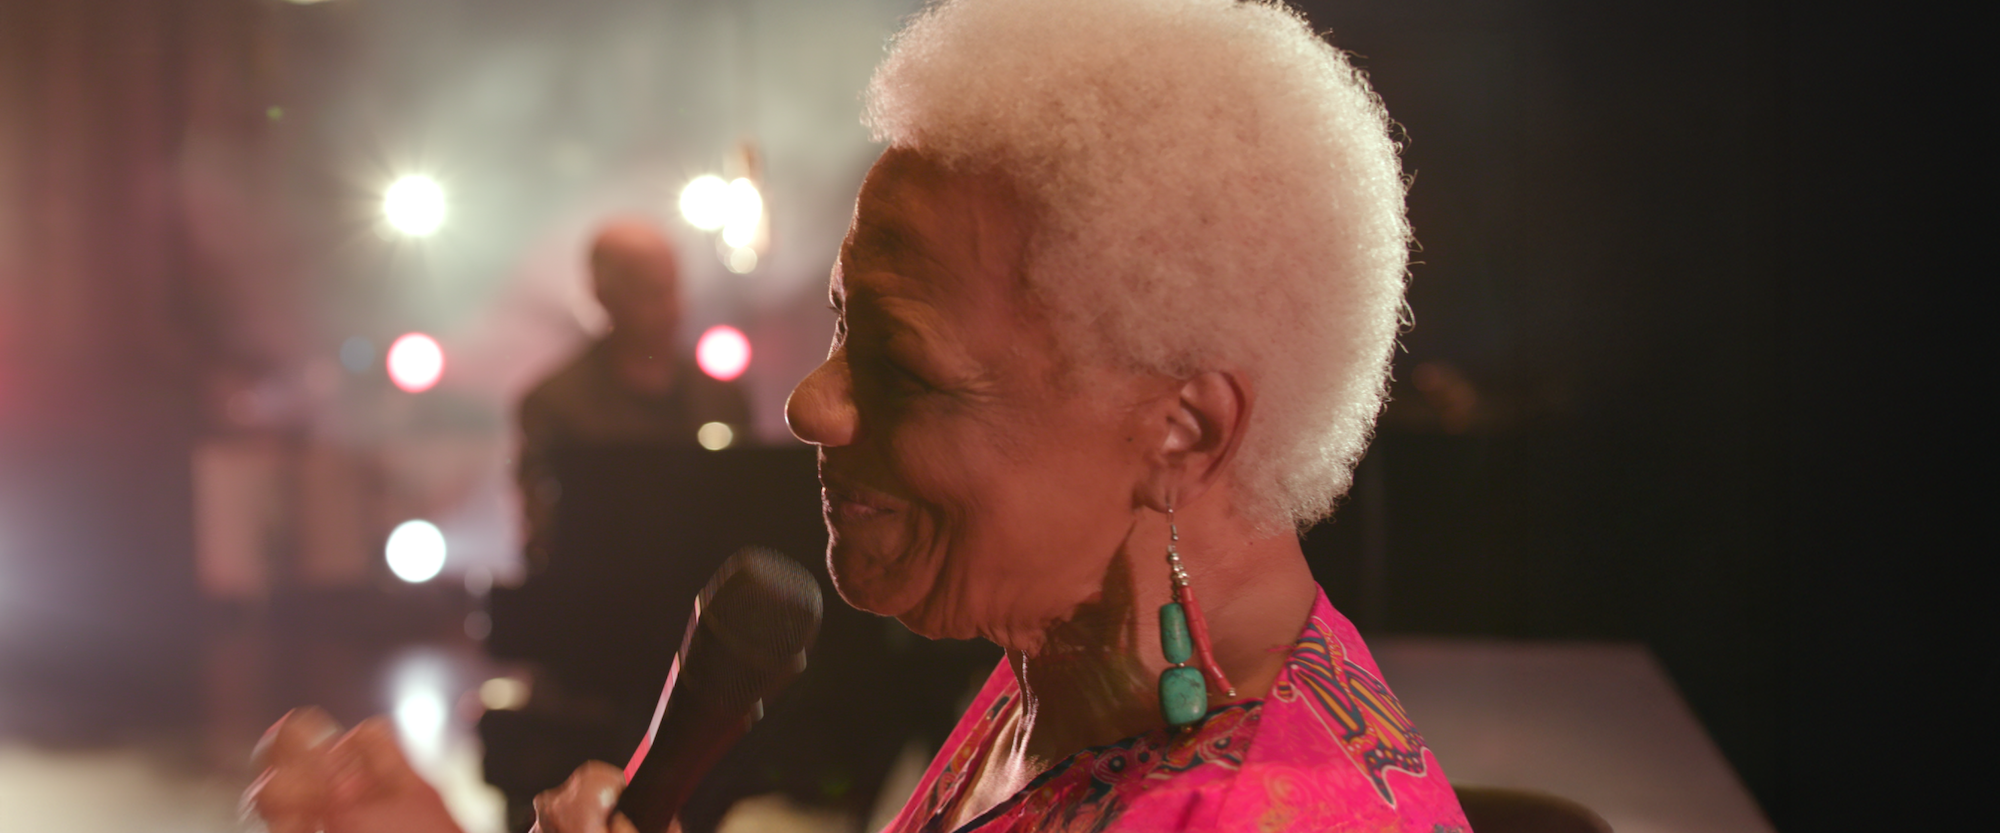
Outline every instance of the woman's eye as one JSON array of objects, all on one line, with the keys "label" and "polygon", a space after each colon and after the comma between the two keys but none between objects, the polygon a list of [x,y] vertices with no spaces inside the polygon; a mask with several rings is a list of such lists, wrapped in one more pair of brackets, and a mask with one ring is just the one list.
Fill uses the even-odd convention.
[{"label": "woman's eye", "polygon": [[888,365],[891,375],[900,386],[920,390],[930,390],[933,386],[920,375],[904,366],[891,362]]}]

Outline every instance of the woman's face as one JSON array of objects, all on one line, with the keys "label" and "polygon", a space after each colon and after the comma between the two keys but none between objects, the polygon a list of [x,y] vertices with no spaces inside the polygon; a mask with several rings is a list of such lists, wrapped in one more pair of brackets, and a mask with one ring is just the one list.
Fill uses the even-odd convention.
[{"label": "woman's face", "polygon": [[947,172],[910,151],[890,151],[870,170],[831,278],[830,295],[840,317],[828,359],[795,388],[786,408],[791,428],[802,440],[819,445],[830,567],[841,596],[859,608],[898,618],[918,633],[933,637],[986,637],[1008,647],[1033,647],[1045,627],[1097,593],[1110,560],[1134,522],[1136,488],[1145,469],[1138,412],[1153,383],[1059,356],[1047,325],[1023,290],[1019,270],[1030,219],[1002,179]]}]

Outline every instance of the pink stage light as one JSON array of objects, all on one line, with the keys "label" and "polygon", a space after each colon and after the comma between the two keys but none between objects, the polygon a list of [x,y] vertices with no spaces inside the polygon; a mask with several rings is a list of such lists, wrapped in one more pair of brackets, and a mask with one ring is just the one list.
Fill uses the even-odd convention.
[{"label": "pink stage light", "polygon": [[736,379],[746,370],[751,360],[751,345],[746,336],[735,328],[725,325],[717,325],[706,330],[698,341],[696,349],[697,364],[706,374],[718,380],[729,381]]},{"label": "pink stage light", "polygon": [[445,357],[441,347],[434,339],[421,333],[408,333],[395,340],[387,353],[387,367],[392,382],[400,389],[409,393],[420,393],[433,387],[440,379],[444,370]]}]

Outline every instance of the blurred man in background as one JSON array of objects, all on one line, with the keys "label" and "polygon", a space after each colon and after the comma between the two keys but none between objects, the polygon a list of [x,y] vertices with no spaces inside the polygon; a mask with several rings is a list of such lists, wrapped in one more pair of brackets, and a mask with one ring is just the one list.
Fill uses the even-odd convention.
[{"label": "blurred man in background", "polygon": [[695,447],[701,426],[717,421],[740,433],[751,420],[746,397],[737,385],[708,377],[681,349],[679,338],[682,307],[676,251],[663,234],[648,221],[627,218],[607,222],[593,238],[589,256],[593,292],[609,317],[610,331],[530,391],[519,406],[518,421],[522,438],[517,472],[527,526],[525,551],[531,573],[547,567],[552,521],[561,489],[550,470],[552,455],[564,448],[616,446]]}]

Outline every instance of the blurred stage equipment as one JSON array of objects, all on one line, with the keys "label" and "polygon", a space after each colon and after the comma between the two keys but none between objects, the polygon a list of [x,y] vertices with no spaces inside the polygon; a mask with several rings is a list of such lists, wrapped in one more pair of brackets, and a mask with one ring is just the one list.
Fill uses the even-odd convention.
[{"label": "blurred stage equipment", "polygon": [[747,547],[728,559],[698,596],[647,734],[626,768],[627,787],[617,805],[643,833],[665,833],[701,778],[763,713],[763,701],[784,688],[806,667],[806,652],[816,636],[823,612],[822,594],[811,574],[775,551]]},{"label": "blurred stage equipment", "polygon": [[769,215],[765,205],[760,157],[754,144],[745,140],[736,146],[726,166],[726,176],[707,174],[695,177],[681,191],[678,204],[683,218],[691,225],[705,232],[716,233],[716,251],[721,262],[733,273],[746,274],[754,270],[770,247]]},{"label": "blurred stage equipment", "polygon": [[432,236],[442,227],[447,211],[446,197],[442,187],[434,178],[422,175],[406,175],[395,180],[384,192],[382,207],[384,218],[391,228],[408,237],[422,238]]},{"label": "blurred stage equipment", "polygon": [[696,348],[696,361],[701,370],[711,377],[724,382],[731,381],[741,376],[750,363],[752,356],[750,341],[739,329],[726,325],[718,325],[708,328],[699,339]]}]

